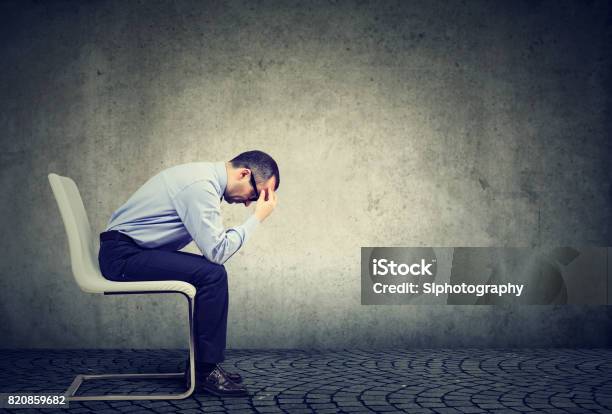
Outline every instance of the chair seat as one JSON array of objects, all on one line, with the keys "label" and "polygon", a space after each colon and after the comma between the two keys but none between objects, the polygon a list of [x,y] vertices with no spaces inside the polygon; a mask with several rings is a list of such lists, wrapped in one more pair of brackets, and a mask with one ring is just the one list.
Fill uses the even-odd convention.
[{"label": "chair seat", "polygon": [[[68,177],[63,177],[51,172],[48,177],[64,223],[68,239],[73,276],[82,291],[90,293],[142,292],[180,292],[193,299],[195,296],[196,290],[194,286],[186,282],[173,280],[126,282],[116,282],[108,280],[101,274],[97,257],[97,251],[94,246],[89,220],[79,191],[74,181]],[[173,275],[168,275],[170,279]]]},{"label": "chair seat", "polygon": [[191,298],[195,298],[196,290],[194,286],[186,282],[173,280],[151,281],[123,282],[110,281],[101,277],[91,281],[85,286],[81,286],[81,289],[90,293],[105,293],[128,292],[149,292],[174,291],[183,293]]}]

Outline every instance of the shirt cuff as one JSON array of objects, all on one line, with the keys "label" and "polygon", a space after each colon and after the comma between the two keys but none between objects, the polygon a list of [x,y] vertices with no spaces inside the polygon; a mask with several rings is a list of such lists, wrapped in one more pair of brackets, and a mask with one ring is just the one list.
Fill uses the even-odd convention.
[{"label": "shirt cuff", "polygon": [[243,243],[248,239],[252,232],[257,228],[260,223],[260,222],[255,215],[256,214],[252,214],[242,226],[244,230],[244,238]]}]

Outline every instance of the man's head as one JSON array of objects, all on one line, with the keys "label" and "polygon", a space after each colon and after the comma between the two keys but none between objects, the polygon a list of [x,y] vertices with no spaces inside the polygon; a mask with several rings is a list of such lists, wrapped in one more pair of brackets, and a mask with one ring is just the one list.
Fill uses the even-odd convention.
[{"label": "man's head", "polygon": [[228,176],[228,182],[224,195],[224,199],[229,203],[244,203],[247,207],[252,201],[256,201],[260,193],[269,189],[277,190],[279,186],[280,180],[279,170],[277,164],[274,159],[264,152],[255,150],[242,153],[226,163],[226,168]]}]

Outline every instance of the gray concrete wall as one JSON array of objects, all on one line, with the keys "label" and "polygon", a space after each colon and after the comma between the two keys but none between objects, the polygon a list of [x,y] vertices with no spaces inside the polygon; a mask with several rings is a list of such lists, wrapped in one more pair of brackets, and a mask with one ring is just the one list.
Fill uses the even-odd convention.
[{"label": "gray concrete wall", "polygon": [[[184,347],[183,302],[177,297],[103,297],[82,293],[72,279],[64,229],[46,177],[50,171],[70,176],[78,183],[94,232],[102,231],[111,213],[151,176],[165,167],[194,160],[227,160],[245,149],[263,149],[278,159],[282,176],[278,209],[227,266],[230,276],[229,348],[310,347],[609,346],[611,321],[607,307],[360,306],[360,246],[484,246],[611,245],[610,107],[610,4],[605,2],[458,1],[364,2],[143,2],[3,2],[1,6],[0,99],[1,179],[0,346],[6,347]],[[239,223],[250,213],[242,206],[225,206],[226,224]]]}]

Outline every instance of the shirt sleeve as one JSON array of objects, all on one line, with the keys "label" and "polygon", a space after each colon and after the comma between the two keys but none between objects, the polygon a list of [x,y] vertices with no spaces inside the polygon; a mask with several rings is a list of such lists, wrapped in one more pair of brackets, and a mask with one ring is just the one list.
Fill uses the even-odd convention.
[{"label": "shirt sleeve", "polygon": [[220,208],[220,199],[218,194],[210,183],[203,181],[198,181],[184,188],[172,199],[178,215],[194,241],[206,259],[217,264],[223,264],[243,245],[258,225],[259,221],[254,214],[249,217],[244,224],[225,230],[223,226]]}]

